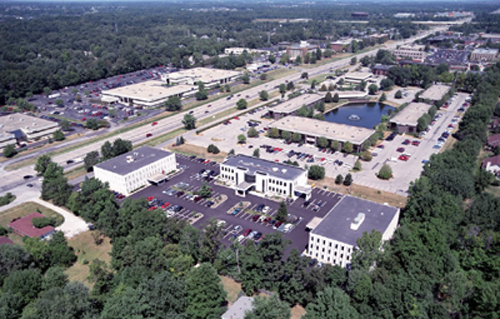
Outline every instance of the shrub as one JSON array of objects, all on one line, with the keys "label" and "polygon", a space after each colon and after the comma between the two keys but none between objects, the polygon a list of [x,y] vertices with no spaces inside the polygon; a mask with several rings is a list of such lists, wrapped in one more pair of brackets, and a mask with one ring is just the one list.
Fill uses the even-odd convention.
[{"label": "shrub", "polygon": [[381,179],[388,180],[392,177],[393,171],[392,173],[392,169],[388,164],[384,164],[379,171],[378,176]]},{"label": "shrub", "polygon": [[41,217],[39,218],[33,218],[32,221],[33,226],[34,226],[37,228],[42,228],[48,226],[55,226],[56,224],[56,220],[53,218],[45,217]]},{"label": "shrub", "polygon": [[313,180],[320,180],[324,178],[325,174],[325,169],[323,166],[313,165],[309,168],[308,175],[308,177]]},{"label": "shrub", "polygon": [[338,185],[342,184],[344,179],[343,180],[343,176],[340,174],[338,174],[335,180],[335,183]]},{"label": "shrub", "polygon": [[220,151],[217,146],[213,145],[215,144],[210,144],[207,148],[207,152],[211,153],[216,154],[220,153]]},{"label": "shrub", "polygon": [[367,162],[372,160],[372,158],[373,158],[371,153],[367,150],[368,151],[364,151],[361,155],[361,159],[364,161],[368,161]]},{"label": "shrub", "polygon": [[353,181],[352,176],[349,172],[349,174],[347,174],[344,180],[343,184],[346,186],[350,186],[352,183]]}]

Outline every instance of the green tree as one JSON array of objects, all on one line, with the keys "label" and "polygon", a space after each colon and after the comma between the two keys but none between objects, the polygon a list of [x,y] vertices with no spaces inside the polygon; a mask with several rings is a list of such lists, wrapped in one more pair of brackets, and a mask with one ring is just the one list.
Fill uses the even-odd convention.
[{"label": "green tree", "polygon": [[317,297],[314,302],[309,304],[306,308],[306,314],[301,318],[306,319],[357,319],[361,317],[353,306],[351,306],[349,296],[342,290],[336,287],[326,287],[324,291],[319,292]]},{"label": "green tree", "polygon": [[221,316],[225,310],[225,303],[226,293],[220,282],[220,278],[210,263],[203,263],[197,268],[193,268],[188,274],[186,278],[186,289],[188,305],[186,309],[186,312],[189,317],[194,319],[217,318]]},{"label": "green tree", "polygon": [[64,119],[59,122],[59,127],[60,125],[61,130],[65,131],[69,131],[72,130],[72,126],[70,122],[67,120]]},{"label": "green tree", "polygon": [[231,92],[231,86],[228,84],[226,84],[225,87],[225,91],[227,92]]},{"label": "green tree", "polygon": [[367,161],[367,162],[371,161],[373,157],[370,151],[366,150],[361,154],[361,158],[363,161]]},{"label": "green tree", "polygon": [[322,166],[317,165],[313,165],[309,168],[308,173],[308,178],[314,180],[320,180],[324,178],[325,174],[325,168]]},{"label": "green tree", "polygon": [[299,54],[299,56],[297,56],[294,62],[296,65],[301,65],[302,63],[302,58]]},{"label": "green tree", "polygon": [[283,222],[286,222],[288,217],[288,212],[286,204],[283,201],[281,202],[276,215],[276,219]]},{"label": "green tree", "polygon": [[267,80],[268,77],[266,73],[263,73],[259,76],[260,80],[264,81]]},{"label": "green tree", "polygon": [[384,102],[387,98],[385,93],[382,93],[382,94],[379,99],[379,102]]},{"label": "green tree", "polygon": [[4,157],[9,158],[10,158],[16,155],[17,153],[17,152],[14,145],[13,144],[9,144],[4,148],[3,153]]},{"label": "green tree", "polygon": [[53,137],[55,141],[61,141],[65,139],[65,135],[64,134],[61,130],[58,130],[53,133]]},{"label": "green tree", "polygon": [[281,133],[281,138],[287,141],[290,140],[292,134],[288,131],[284,130]]},{"label": "green tree", "polygon": [[283,83],[279,85],[279,91],[281,95],[282,93],[282,95],[286,93],[286,84]]},{"label": "green tree", "polygon": [[353,144],[348,141],[344,143],[343,144],[342,148],[343,152],[344,152],[349,154],[353,152],[354,150]]},{"label": "green tree", "polygon": [[340,101],[340,98],[338,93],[335,93],[332,99],[332,102],[337,103]]},{"label": "green tree", "polygon": [[268,131],[268,137],[273,138],[279,138],[280,136],[279,130],[276,128],[270,128]]},{"label": "green tree", "polygon": [[395,98],[397,99],[401,99],[403,96],[401,90],[398,90],[395,94]]},{"label": "green tree", "polygon": [[183,119],[182,122],[186,130],[190,130],[195,129],[196,125],[196,118],[191,114],[185,114]]},{"label": "green tree", "polygon": [[343,184],[346,186],[350,186],[351,185],[353,181],[352,176],[349,172],[345,177],[344,180]]},{"label": "green tree", "polygon": [[332,149],[334,151],[338,151],[340,149],[340,145],[339,141],[335,140],[332,140],[330,144],[330,149]]},{"label": "green tree", "polygon": [[198,92],[195,93],[195,96],[196,100],[204,100],[208,99],[208,93],[206,89],[205,88],[204,84],[201,82],[199,82],[198,85]]},{"label": "green tree", "polygon": [[246,143],[246,138],[244,134],[240,134],[237,136],[238,142],[239,143],[243,144]]},{"label": "green tree", "polygon": [[204,183],[200,188],[197,193],[199,193],[197,194],[203,198],[210,198],[210,197],[212,194],[211,187]]},{"label": "green tree", "polygon": [[46,96],[48,96],[52,93],[52,89],[49,87],[45,87],[44,86],[43,91]]},{"label": "green tree", "polygon": [[246,100],[245,99],[241,99],[236,103],[237,107],[237,110],[242,110],[246,109],[248,104]]},{"label": "green tree", "polygon": [[317,146],[321,148],[327,148],[329,144],[328,139],[325,137],[322,136],[317,139]]},{"label": "green tree", "polygon": [[96,151],[92,151],[88,153],[87,154],[84,159],[84,166],[86,171],[88,172],[93,171],[93,167],[98,164],[100,160],[99,153]]},{"label": "green tree", "polygon": [[234,156],[235,154],[235,153],[234,149],[232,149],[228,152],[228,156]]},{"label": "green tree", "polygon": [[258,158],[260,158],[260,151],[257,147],[255,150],[254,148],[253,155],[251,156]]},{"label": "green tree", "polygon": [[365,231],[360,238],[357,239],[358,249],[355,249],[353,253],[353,267],[357,269],[361,269],[367,271],[379,260],[382,255],[382,234],[377,231],[373,230],[369,233]]},{"label": "green tree", "polygon": [[350,65],[355,65],[357,63],[357,59],[358,58],[355,57],[351,58],[350,63]]},{"label": "green tree", "polygon": [[309,79],[308,72],[303,72],[301,75],[301,79],[307,79],[305,80]]},{"label": "green tree", "polygon": [[241,80],[242,80],[244,84],[249,84],[250,82],[250,78],[248,74],[244,74],[241,78]]},{"label": "green tree", "polygon": [[259,136],[259,132],[253,127],[250,127],[248,131],[247,132],[247,136],[250,138],[258,137]]},{"label": "green tree", "polygon": [[394,85],[394,83],[391,79],[385,78],[380,83],[380,85],[383,91],[387,91],[391,90]]},{"label": "green tree", "polygon": [[55,287],[63,288],[68,282],[68,275],[63,271],[65,271],[64,267],[57,265],[59,266],[54,266],[49,268],[45,274],[44,276],[43,285],[43,290],[47,291],[48,290],[52,288],[57,288]]},{"label": "green tree", "polygon": [[274,64],[276,61],[276,57],[272,54],[270,54],[268,58],[269,62],[272,64]]},{"label": "green tree", "polygon": [[50,163],[53,163],[51,157],[48,155],[45,154],[40,156],[37,159],[34,169],[40,177],[44,175],[47,168]]},{"label": "green tree", "polygon": [[369,94],[370,95],[376,95],[378,90],[378,86],[376,84],[372,84],[368,86]]},{"label": "green tree", "polygon": [[37,297],[38,293],[42,290],[43,286],[43,278],[38,270],[28,269],[12,272],[5,280],[3,285],[2,292],[6,293],[10,293],[18,297],[23,306],[19,308],[21,308],[26,305]]},{"label": "green tree", "polygon": [[344,179],[342,175],[340,174],[339,174],[336,176],[335,183],[338,185],[342,184]]},{"label": "green tree", "polygon": [[302,141],[302,135],[299,133],[293,133],[292,136],[292,142],[298,143]]},{"label": "green tree", "polygon": [[165,107],[167,111],[176,111],[181,109],[182,107],[182,105],[180,97],[176,96],[171,96],[164,104]]},{"label": "green tree", "polygon": [[356,171],[361,171],[362,169],[362,165],[360,160],[358,159],[357,159],[354,165],[353,169]]},{"label": "green tree", "polygon": [[253,307],[252,311],[246,313],[244,317],[246,319],[287,319],[291,318],[291,311],[290,307],[287,303],[282,301],[278,298],[277,293],[268,298],[259,296],[256,296],[253,303]]},{"label": "green tree", "polygon": [[289,81],[287,84],[287,90],[289,91],[293,91],[295,88],[294,83],[293,81]]},{"label": "green tree", "polygon": [[263,90],[259,92],[259,97],[261,101],[267,101],[269,99],[269,95],[267,91],[265,90]]},{"label": "green tree", "polygon": [[391,178],[393,173],[392,170],[392,169],[388,164],[384,164],[379,171],[377,176],[382,179],[387,180]]},{"label": "green tree", "polygon": [[57,98],[59,99],[56,99],[54,103],[58,106],[63,106],[64,104],[63,100],[61,98]]},{"label": "green tree", "polygon": [[207,148],[207,152],[210,153],[216,154],[220,153],[220,151],[217,146],[213,145],[215,144],[210,144]]},{"label": "green tree", "polygon": [[329,103],[333,102],[333,98],[331,93],[332,92],[328,91],[325,96],[324,101],[325,103]]}]

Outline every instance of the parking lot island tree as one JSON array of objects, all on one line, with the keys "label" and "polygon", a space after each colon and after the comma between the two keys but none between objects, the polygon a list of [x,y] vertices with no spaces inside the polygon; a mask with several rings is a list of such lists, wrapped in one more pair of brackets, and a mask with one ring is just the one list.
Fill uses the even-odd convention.
[{"label": "parking lot island tree", "polygon": [[259,132],[253,127],[251,127],[247,132],[247,136],[250,138],[258,137],[259,136]]},{"label": "parking lot island tree", "polygon": [[197,194],[203,198],[210,198],[211,194],[212,196],[212,191],[210,187],[210,186],[205,183],[203,183],[203,184],[199,190],[198,190]]},{"label": "parking lot island tree", "polygon": [[190,130],[195,129],[196,125],[196,118],[191,114],[185,114],[183,119],[182,122],[183,123],[186,130]]},{"label": "parking lot island tree", "polygon": [[257,147],[256,149],[254,149],[253,153],[253,157],[260,158],[260,151]]},{"label": "parking lot island tree", "polygon": [[309,168],[308,173],[308,178],[314,180],[320,180],[324,178],[325,176],[325,168],[322,166],[317,165],[313,165]]},{"label": "parking lot island tree", "polygon": [[238,142],[238,143],[242,144],[246,143],[246,138],[244,134],[240,134],[237,136]]},{"label": "parking lot island tree", "polygon": [[388,164],[384,164],[379,171],[377,176],[381,179],[388,180],[392,177],[393,171],[392,173],[392,169]]},{"label": "parking lot island tree", "polygon": [[360,160],[358,159],[357,159],[353,167],[354,171],[361,171],[362,169],[362,164]]},{"label": "parking lot island tree", "polygon": [[283,222],[286,222],[288,216],[288,212],[287,207],[284,201],[281,202],[276,215],[276,219]]}]

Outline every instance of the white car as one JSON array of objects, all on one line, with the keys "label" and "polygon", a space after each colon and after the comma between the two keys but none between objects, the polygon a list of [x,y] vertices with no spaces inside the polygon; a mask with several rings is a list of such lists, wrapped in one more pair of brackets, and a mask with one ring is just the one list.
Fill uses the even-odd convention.
[{"label": "white car", "polygon": [[265,206],[262,210],[262,213],[265,214],[270,210],[270,207],[269,206]]}]

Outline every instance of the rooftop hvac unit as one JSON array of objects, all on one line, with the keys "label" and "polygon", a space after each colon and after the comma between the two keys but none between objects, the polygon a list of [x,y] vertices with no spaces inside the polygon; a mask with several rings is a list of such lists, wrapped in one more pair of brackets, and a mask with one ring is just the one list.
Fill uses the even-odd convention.
[{"label": "rooftop hvac unit", "polygon": [[279,170],[277,167],[273,167],[272,169],[275,173],[276,172]]},{"label": "rooftop hvac unit", "polygon": [[287,169],[282,169],[282,173],[285,174],[287,171]]},{"label": "rooftop hvac unit", "polygon": [[351,222],[350,227],[351,230],[358,230],[360,226],[363,222],[365,218],[365,214],[363,213],[358,213],[357,217]]}]

